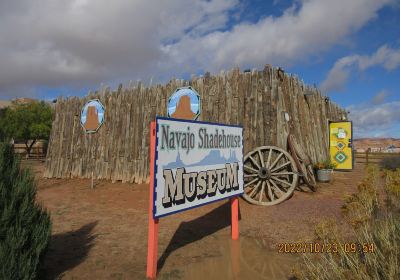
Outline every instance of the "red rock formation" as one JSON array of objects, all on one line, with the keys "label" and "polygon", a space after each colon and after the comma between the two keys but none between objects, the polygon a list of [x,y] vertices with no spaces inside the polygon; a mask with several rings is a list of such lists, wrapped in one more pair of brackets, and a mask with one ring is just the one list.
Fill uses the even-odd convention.
[{"label": "red rock formation", "polygon": [[99,125],[98,115],[97,110],[95,106],[88,106],[86,117],[85,128],[87,130],[92,131],[97,129]]},{"label": "red rock formation", "polygon": [[182,95],[180,99],[179,99],[175,112],[170,116],[173,118],[181,119],[192,120],[195,118],[196,114],[191,111],[191,108],[190,97],[185,95],[183,97]]}]

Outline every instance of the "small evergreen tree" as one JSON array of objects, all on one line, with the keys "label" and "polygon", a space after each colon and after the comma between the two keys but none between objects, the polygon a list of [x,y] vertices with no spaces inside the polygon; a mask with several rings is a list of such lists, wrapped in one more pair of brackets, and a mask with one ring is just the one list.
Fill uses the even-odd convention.
[{"label": "small evergreen tree", "polygon": [[27,170],[20,169],[19,159],[14,155],[12,148],[9,144],[0,143],[0,279],[37,279],[39,271],[51,234],[51,223],[49,214],[40,206],[35,203],[36,189],[33,175]]}]

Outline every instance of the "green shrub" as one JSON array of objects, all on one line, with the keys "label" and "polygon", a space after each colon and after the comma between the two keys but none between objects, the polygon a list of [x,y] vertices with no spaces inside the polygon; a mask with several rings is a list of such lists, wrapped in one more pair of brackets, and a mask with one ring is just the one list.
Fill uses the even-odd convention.
[{"label": "green shrub", "polygon": [[380,163],[381,168],[389,170],[395,170],[398,168],[400,168],[400,156],[388,156],[390,157],[385,157]]},{"label": "green shrub", "polygon": [[320,162],[318,162],[318,163],[314,165],[314,168],[318,170],[319,169],[335,169],[337,165],[338,164],[334,162],[329,158],[324,161]]},{"label": "green shrub", "polygon": [[33,176],[29,171],[20,169],[19,161],[13,153],[11,146],[0,142],[0,279],[38,279],[40,267],[51,235],[51,223],[49,214],[40,206],[36,204],[35,200],[36,192],[36,187]]}]

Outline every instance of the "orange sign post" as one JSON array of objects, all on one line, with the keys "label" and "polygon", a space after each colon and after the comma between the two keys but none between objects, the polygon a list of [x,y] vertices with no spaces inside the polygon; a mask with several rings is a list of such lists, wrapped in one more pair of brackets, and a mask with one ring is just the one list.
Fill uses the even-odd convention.
[{"label": "orange sign post", "polygon": [[[159,218],[168,215],[224,199],[229,199],[231,206],[231,236],[233,240],[239,240],[239,204],[238,195],[243,194],[243,129],[239,126],[217,124],[195,121],[200,113],[200,97],[191,87],[177,89],[169,101],[168,116],[173,118],[156,117],[156,121],[151,122],[150,133],[150,172],[149,195],[147,264],[146,277],[154,280],[157,275],[158,247],[158,236]],[[238,275],[239,243],[235,241],[232,245],[232,267],[234,275]],[[197,178],[187,179],[185,167]],[[175,145],[185,150],[180,154],[179,149],[175,149]],[[182,132],[186,131],[176,139],[174,135]],[[182,137],[187,139],[176,143]],[[182,162],[181,157],[186,159]],[[176,172],[175,179],[173,173]]]},{"label": "orange sign post", "polygon": [[147,278],[153,279],[156,278],[157,270],[158,248],[158,219],[153,217],[153,207],[154,185],[154,166],[155,156],[156,134],[156,123],[151,121],[150,138],[150,170],[149,201],[148,224],[148,243],[147,266],[147,270],[146,274]]},{"label": "orange sign post", "polygon": [[239,237],[239,221],[239,200],[237,196],[230,199],[231,205],[231,235],[233,240],[237,240]]}]

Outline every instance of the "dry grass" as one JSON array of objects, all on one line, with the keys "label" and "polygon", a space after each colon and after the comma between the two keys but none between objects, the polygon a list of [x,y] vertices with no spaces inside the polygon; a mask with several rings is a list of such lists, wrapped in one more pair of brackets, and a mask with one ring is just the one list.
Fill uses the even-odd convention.
[{"label": "dry grass", "polygon": [[327,279],[400,279],[400,169],[393,171],[384,171],[385,181],[384,187],[386,200],[378,200],[377,180],[379,173],[378,168],[370,166],[366,177],[358,187],[358,192],[346,198],[345,203],[342,208],[346,221],[352,226],[355,236],[353,241],[357,249],[354,253],[347,239],[346,242],[338,231],[334,221],[326,221],[316,226],[316,234],[321,243],[333,243],[338,245],[337,253],[304,254],[304,262],[296,267],[293,272],[296,279],[314,279],[318,280]]}]

